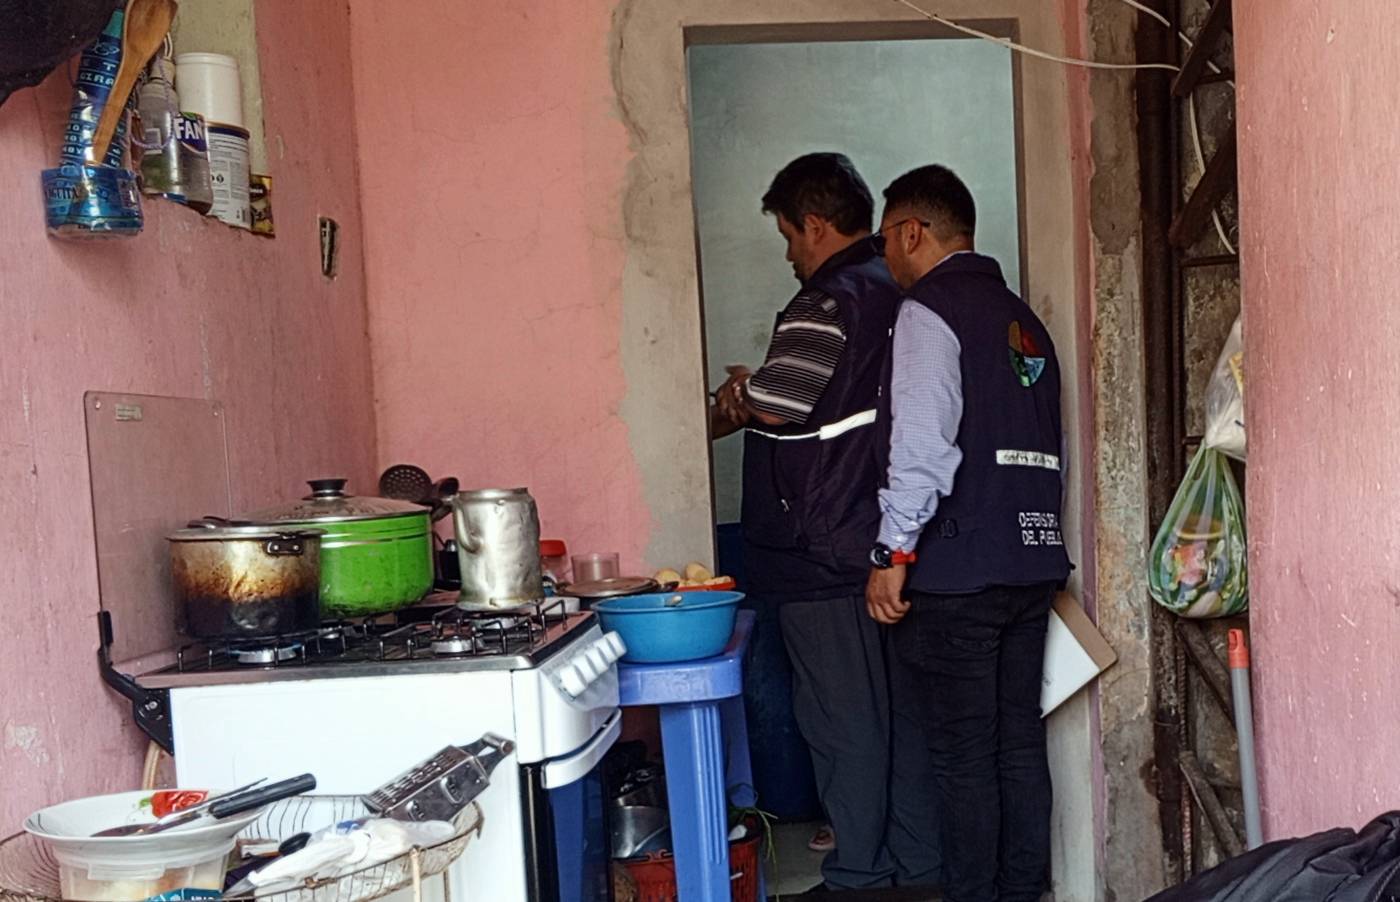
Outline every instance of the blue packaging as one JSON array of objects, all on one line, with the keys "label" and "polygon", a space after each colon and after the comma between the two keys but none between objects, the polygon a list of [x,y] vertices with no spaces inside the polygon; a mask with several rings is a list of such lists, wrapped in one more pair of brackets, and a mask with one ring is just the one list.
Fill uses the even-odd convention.
[{"label": "blue packaging", "polygon": [[141,232],[143,219],[136,173],[129,170],[103,166],[66,164],[57,168],[45,170],[42,175],[47,227],[53,236],[65,238],[105,238],[128,237]]},{"label": "blue packaging", "polygon": [[[96,161],[91,158],[93,133],[109,97],[120,67],[122,56],[122,39],[124,12],[119,9],[113,13],[104,31],[82,52],[75,84],[73,101],[60,153],[60,162],[64,164],[85,165]],[[121,115],[111,143],[101,164],[119,169],[122,165],[126,149],[131,103],[127,102],[127,111]]]}]

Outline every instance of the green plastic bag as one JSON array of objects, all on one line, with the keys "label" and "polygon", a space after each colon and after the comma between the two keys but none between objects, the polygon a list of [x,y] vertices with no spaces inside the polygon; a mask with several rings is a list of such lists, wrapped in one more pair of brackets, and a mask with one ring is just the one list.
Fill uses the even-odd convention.
[{"label": "green plastic bag", "polygon": [[1170,610],[1187,618],[1212,618],[1241,614],[1248,607],[1244,506],[1227,460],[1219,451],[1201,446],[1192,461],[1154,541],[1150,552],[1149,591],[1155,601]]}]

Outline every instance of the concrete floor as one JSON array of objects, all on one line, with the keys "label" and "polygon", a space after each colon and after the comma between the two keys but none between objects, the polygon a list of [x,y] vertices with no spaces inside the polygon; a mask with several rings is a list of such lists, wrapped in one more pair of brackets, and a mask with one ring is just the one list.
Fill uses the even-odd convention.
[{"label": "concrete floor", "polygon": [[860,892],[823,893],[806,896],[805,892],[821,882],[820,866],[825,853],[811,851],[806,845],[821,824],[819,822],[780,824],[774,826],[774,840],[775,854],[772,859],[765,860],[765,878],[770,899],[830,899],[842,902],[933,902],[940,898],[937,894],[903,889]]}]

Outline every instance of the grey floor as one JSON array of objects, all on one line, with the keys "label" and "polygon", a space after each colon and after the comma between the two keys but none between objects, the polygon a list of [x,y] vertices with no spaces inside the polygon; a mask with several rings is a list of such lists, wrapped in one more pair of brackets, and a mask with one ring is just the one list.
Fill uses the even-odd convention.
[{"label": "grey floor", "polygon": [[[825,853],[811,851],[806,845],[821,823],[805,823],[779,824],[774,826],[775,856],[765,862],[765,879],[770,899],[797,899],[821,881],[820,866]],[[940,897],[921,892],[891,890],[855,893],[823,894],[812,898],[840,900],[844,902],[933,902]]]},{"label": "grey floor", "polygon": [[817,823],[786,823],[774,825],[774,854],[764,862],[767,891],[770,896],[787,896],[803,893],[821,881],[820,868],[824,853],[814,852],[807,848],[807,843],[821,825]]}]

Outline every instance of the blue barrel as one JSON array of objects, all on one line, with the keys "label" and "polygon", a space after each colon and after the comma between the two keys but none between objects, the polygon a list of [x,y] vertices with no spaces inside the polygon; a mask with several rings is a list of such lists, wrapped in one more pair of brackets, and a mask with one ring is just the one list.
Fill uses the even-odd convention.
[{"label": "blue barrel", "polygon": [[[744,663],[744,697],[753,777],[758,807],[788,821],[808,821],[822,818],[809,749],[798,728],[793,714],[791,665],[781,637],[776,605],[748,594],[739,607],[756,611],[756,621]],[[742,536],[739,523],[717,525],[718,572],[734,577],[741,592],[745,590]]]}]

